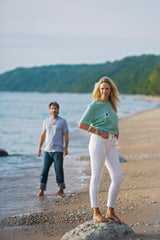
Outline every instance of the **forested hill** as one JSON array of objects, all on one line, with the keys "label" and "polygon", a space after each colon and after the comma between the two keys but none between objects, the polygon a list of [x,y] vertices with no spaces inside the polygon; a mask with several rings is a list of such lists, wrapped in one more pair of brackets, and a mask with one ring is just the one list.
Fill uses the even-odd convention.
[{"label": "forested hill", "polygon": [[20,91],[53,92],[78,92],[83,93],[88,92],[92,92],[95,83],[103,76],[109,76],[115,82],[118,87],[120,93],[129,94],[145,94],[160,95],[160,55],[143,55],[141,56],[137,56],[127,57],[121,60],[112,62],[107,62],[103,64],[90,64],[68,65],[54,65],[37,67],[27,68],[18,68],[14,70],[4,73],[0,75],[0,91]]}]

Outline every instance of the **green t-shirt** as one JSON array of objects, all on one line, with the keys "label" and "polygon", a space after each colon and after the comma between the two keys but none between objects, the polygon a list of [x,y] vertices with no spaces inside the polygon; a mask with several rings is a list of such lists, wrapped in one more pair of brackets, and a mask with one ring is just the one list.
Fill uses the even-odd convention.
[{"label": "green t-shirt", "polygon": [[117,134],[119,130],[118,127],[118,118],[117,114],[113,108],[110,102],[111,101],[106,102],[102,102],[97,100],[94,100],[93,102],[89,104],[80,121],[81,122],[91,126],[95,128],[115,134]]}]

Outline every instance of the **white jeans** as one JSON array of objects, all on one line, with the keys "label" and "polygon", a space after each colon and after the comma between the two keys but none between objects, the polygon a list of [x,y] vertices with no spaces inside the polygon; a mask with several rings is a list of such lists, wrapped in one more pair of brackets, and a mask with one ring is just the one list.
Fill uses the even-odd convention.
[{"label": "white jeans", "polygon": [[109,137],[108,139],[104,139],[97,135],[93,134],[91,134],[90,142],[89,145],[89,149],[91,161],[91,174],[90,187],[90,191],[91,207],[99,207],[98,202],[98,190],[99,184],[101,177],[104,164],[107,168],[109,172],[111,180],[111,183],[108,194],[108,199],[107,206],[110,207],[114,208],[120,184],[121,184],[122,176],[120,165],[119,158],[117,150],[116,145],[117,138],[112,134],[109,133]]}]

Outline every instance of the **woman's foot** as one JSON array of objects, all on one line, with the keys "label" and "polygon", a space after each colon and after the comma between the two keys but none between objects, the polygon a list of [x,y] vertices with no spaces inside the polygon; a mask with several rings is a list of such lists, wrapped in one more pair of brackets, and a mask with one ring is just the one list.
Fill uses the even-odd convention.
[{"label": "woman's foot", "polygon": [[94,220],[101,222],[108,222],[108,219],[107,218],[102,216],[100,212],[99,208],[93,208],[94,212],[93,219]]},{"label": "woman's foot", "polygon": [[109,218],[114,220],[120,224],[122,224],[121,220],[117,217],[119,216],[116,216],[114,212],[114,208],[108,207],[106,215],[106,218]]},{"label": "woman's foot", "polygon": [[95,220],[101,222],[108,222],[108,219],[107,218],[102,216],[101,214],[98,214],[93,216],[93,220]]},{"label": "woman's foot", "polygon": [[41,189],[37,195],[37,197],[45,196],[44,195],[44,191],[42,190]]},{"label": "woman's foot", "polygon": [[108,215],[107,213],[106,218],[114,219],[112,220],[114,220],[120,224],[122,224],[121,220],[118,218],[119,217],[114,214],[115,215]]},{"label": "woman's foot", "polygon": [[64,195],[64,193],[63,189],[60,189],[53,195],[60,196]]}]

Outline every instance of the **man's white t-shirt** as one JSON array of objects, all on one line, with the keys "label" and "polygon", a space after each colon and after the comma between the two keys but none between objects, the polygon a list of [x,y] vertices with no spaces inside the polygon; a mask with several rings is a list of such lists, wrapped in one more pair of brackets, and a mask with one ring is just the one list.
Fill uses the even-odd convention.
[{"label": "man's white t-shirt", "polygon": [[63,152],[63,151],[64,133],[70,130],[68,128],[67,121],[63,118],[59,117],[56,119],[52,119],[51,117],[45,120],[44,119],[43,126],[43,130],[46,134],[45,142],[45,146],[44,151],[51,152]]}]

